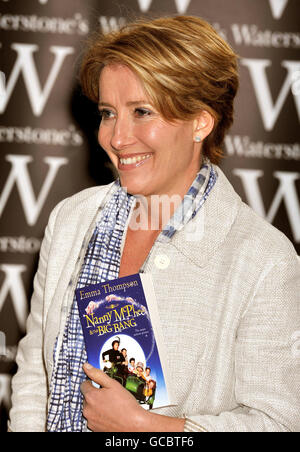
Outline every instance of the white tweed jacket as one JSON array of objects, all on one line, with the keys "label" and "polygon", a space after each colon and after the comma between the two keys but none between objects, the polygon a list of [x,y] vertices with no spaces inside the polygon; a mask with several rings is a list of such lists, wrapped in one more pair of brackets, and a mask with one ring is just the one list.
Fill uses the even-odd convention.
[{"label": "white tweed jacket", "polygon": [[[284,235],[262,219],[243,203],[220,169],[216,167],[219,176],[216,184],[202,210],[203,221],[200,237],[191,239],[185,228],[175,234],[170,243],[156,242],[143,266],[143,272],[152,273],[175,398],[178,405],[157,410],[157,413],[186,418],[185,431],[231,432],[252,431],[300,431],[300,346],[295,342],[300,336],[300,267],[294,247]],[[18,369],[12,384],[12,404],[9,426],[11,431],[45,431],[51,376],[56,363],[53,354],[55,340],[62,337],[68,312],[72,304],[76,280],[94,224],[97,211],[104,204],[112,189],[110,185],[88,189],[60,203],[51,214],[42,245],[38,270],[34,282],[34,292],[31,303],[31,311],[27,324],[27,335],[20,343],[17,357]]]}]

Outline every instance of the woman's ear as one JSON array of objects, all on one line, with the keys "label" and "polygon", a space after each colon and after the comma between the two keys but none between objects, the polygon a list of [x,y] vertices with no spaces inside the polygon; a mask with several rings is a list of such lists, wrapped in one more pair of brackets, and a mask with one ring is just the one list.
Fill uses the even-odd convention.
[{"label": "woman's ear", "polygon": [[210,134],[214,127],[215,121],[214,117],[207,111],[203,110],[197,117],[194,121],[194,142],[199,143],[200,143]]}]

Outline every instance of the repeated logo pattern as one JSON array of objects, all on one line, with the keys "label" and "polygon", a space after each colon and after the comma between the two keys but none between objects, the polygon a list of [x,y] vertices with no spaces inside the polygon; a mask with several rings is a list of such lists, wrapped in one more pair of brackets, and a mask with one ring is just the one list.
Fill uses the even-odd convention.
[{"label": "repeated logo pattern", "polygon": [[[299,132],[300,110],[300,62],[297,55],[300,45],[300,35],[295,19],[300,15],[293,0],[248,1],[249,17],[255,17],[255,24],[235,7],[239,0],[200,2],[196,0],[137,0],[131,3],[133,10],[129,10],[126,1],[94,0],[76,2],[78,10],[74,11],[73,0],[67,0],[56,9],[59,0],[36,0],[25,6],[11,0],[0,0],[0,143],[1,147],[0,162],[0,404],[5,416],[10,404],[10,382],[17,344],[24,331],[40,244],[50,211],[61,199],[95,183],[88,170],[90,154],[97,145],[95,141],[91,143],[97,124],[76,88],[76,74],[84,39],[97,26],[104,32],[118,29],[126,23],[132,15],[165,13],[194,14],[207,18],[224,38],[230,42],[240,56],[241,89],[236,104],[236,121],[225,142],[225,150],[228,156],[223,163],[223,169],[244,200],[263,217],[287,234],[300,254],[300,153]],[[104,175],[107,164],[104,160],[98,167],[99,183],[109,182]],[[299,336],[298,331],[292,341],[294,356],[299,356]],[[227,13],[231,9],[236,13],[231,16]],[[60,16],[54,15],[55,10],[60,11]]]}]

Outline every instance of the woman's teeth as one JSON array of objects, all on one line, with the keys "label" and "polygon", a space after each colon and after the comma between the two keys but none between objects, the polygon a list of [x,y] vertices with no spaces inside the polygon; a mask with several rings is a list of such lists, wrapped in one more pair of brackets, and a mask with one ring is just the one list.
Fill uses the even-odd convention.
[{"label": "woman's teeth", "polygon": [[120,160],[121,164],[126,165],[135,164],[150,157],[150,153],[149,155],[137,156],[138,157],[124,158],[120,158]]}]

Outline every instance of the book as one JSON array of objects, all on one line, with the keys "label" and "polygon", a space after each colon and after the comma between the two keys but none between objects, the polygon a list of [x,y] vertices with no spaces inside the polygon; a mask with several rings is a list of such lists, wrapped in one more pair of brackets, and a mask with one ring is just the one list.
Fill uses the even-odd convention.
[{"label": "book", "polygon": [[75,293],[78,305],[80,318],[84,336],[88,362],[95,367],[100,369],[123,385],[145,409],[152,409],[172,405],[171,385],[167,367],[167,356],[165,351],[154,289],[151,274],[136,274],[77,289]]}]

